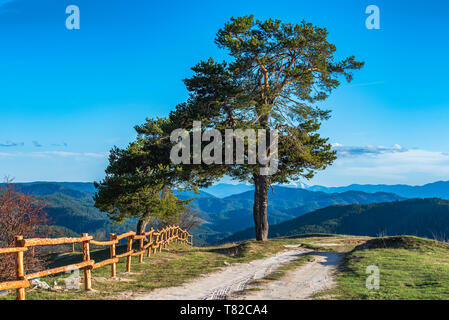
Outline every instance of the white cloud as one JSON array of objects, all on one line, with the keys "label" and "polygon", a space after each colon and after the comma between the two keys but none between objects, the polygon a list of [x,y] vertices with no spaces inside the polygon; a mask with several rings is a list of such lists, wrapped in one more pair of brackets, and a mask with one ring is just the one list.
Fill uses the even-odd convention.
[{"label": "white cloud", "polygon": [[13,157],[14,155],[15,154],[7,153],[0,153],[0,157]]},{"label": "white cloud", "polygon": [[383,183],[390,184],[396,184],[400,183],[409,184],[423,184],[440,180],[449,180],[449,154],[445,152],[423,150],[421,149],[407,149],[397,145],[390,147],[379,146],[357,147],[346,147],[333,145],[338,152],[338,157],[332,166],[320,173],[313,180],[313,184],[320,184],[333,186],[337,186],[357,183],[364,184],[368,183],[373,184]]},{"label": "white cloud", "polygon": [[24,143],[22,142],[18,142],[8,141],[5,143],[0,143],[0,147],[11,147],[24,146]]},{"label": "white cloud", "polygon": [[27,152],[5,153],[0,153],[0,157],[29,157],[48,158],[52,157],[53,158],[61,157],[66,158],[71,158],[84,159],[93,158],[100,159],[107,158],[108,154],[106,153],[102,153],[80,152],[82,153],[77,152],[55,151],[43,151],[41,152],[33,152],[25,153]]},{"label": "white cloud", "polygon": [[49,157],[53,156],[62,157],[68,158],[66,157],[83,158],[103,158],[107,157],[107,154],[103,153],[87,153],[89,152],[83,153],[72,152],[60,151],[46,151],[42,152],[35,152],[29,153],[29,155],[39,157]]},{"label": "white cloud", "polygon": [[396,153],[400,153],[407,152],[408,150],[397,144],[390,147],[386,146],[345,146],[337,143],[332,144],[333,148],[337,151],[339,157],[347,157],[370,156],[376,156],[381,154]]}]

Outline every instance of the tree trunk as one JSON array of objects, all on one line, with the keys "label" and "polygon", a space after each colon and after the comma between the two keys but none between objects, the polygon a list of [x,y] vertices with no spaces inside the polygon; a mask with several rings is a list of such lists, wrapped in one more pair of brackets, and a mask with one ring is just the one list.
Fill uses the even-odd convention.
[{"label": "tree trunk", "polygon": [[146,227],[148,223],[148,221],[141,218],[141,220],[140,218],[137,224],[137,228],[136,233],[139,235],[145,233]]},{"label": "tree trunk", "polygon": [[[256,241],[266,241],[268,238],[268,229],[269,229],[267,217],[268,194],[268,190],[270,185],[270,176],[266,175],[261,175],[260,172],[254,175],[255,193],[253,212],[255,225],[256,237]],[[260,126],[266,130],[266,141],[265,139],[266,146],[265,151],[269,153],[270,142],[269,123],[269,115],[263,115],[260,119]],[[259,171],[267,168],[269,164],[263,164],[259,163]],[[269,102],[265,100],[265,104],[269,104]],[[262,152],[261,151],[258,147],[258,152]]]},{"label": "tree trunk", "polygon": [[255,186],[254,201],[253,212],[255,227],[256,236],[256,240],[260,241],[264,241],[268,239],[268,229],[269,229],[267,217],[268,193],[270,182],[269,176],[257,175],[254,178]]}]

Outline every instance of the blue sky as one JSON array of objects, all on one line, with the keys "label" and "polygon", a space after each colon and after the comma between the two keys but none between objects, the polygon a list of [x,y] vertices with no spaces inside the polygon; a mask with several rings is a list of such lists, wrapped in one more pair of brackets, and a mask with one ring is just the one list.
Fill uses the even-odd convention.
[{"label": "blue sky", "polygon": [[[332,167],[305,183],[335,186],[353,183],[422,184],[438,180],[449,180],[449,144],[447,122],[449,118],[449,100],[446,76],[449,71],[447,33],[449,29],[449,3],[443,0],[413,1],[388,0],[348,1],[321,0],[313,1],[232,1],[206,1],[70,0],[0,0],[0,175],[15,177],[16,181],[91,181],[103,178],[108,152],[113,145],[126,146],[135,136],[133,126],[143,122],[145,117],[164,116],[188,95],[181,80],[190,75],[190,67],[200,60],[212,56],[221,60],[226,55],[213,44],[216,31],[233,16],[253,14],[260,19],[277,18],[287,22],[299,22],[303,19],[327,28],[340,56],[355,55],[366,63],[366,67],[356,73],[354,83],[340,87],[326,102],[325,106],[333,110],[332,118],[323,125],[322,134],[329,137],[339,153],[339,158]],[[372,3],[380,8],[381,30],[368,30],[365,26],[365,8]],[[73,4],[81,9],[81,30],[66,30],[66,7]]]}]

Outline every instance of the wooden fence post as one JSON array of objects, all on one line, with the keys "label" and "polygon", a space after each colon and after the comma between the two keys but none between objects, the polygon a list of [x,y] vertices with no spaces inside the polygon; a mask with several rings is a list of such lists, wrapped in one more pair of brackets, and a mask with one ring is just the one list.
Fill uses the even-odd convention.
[{"label": "wooden fence post", "polygon": [[153,254],[156,254],[157,250],[156,245],[158,245],[159,241],[159,232],[155,238],[155,243],[153,244],[154,246],[153,250]]},{"label": "wooden fence post", "polygon": [[166,234],[167,232],[167,239],[166,243],[169,244],[170,242],[170,234],[171,226],[168,226],[167,229]]},{"label": "wooden fence post", "polygon": [[[143,251],[144,250],[143,246],[144,248],[144,239],[142,239],[144,238],[140,239],[139,246],[139,251]],[[142,263],[143,261],[143,254],[142,252],[139,256],[139,263]]]},{"label": "wooden fence post", "polygon": [[[131,235],[132,236],[128,236],[127,251],[128,252],[130,252],[132,249],[133,236]],[[131,270],[131,255],[128,255],[127,257],[126,268],[126,272],[130,272]]]},{"label": "wooden fence post", "polygon": [[[110,258],[112,259],[116,258],[116,243],[114,243],[110,245]],[[111,275],[112,277],[116,277],[116,264],[115,262],[111,264]],[[110,236],[110,240],[112,241],[116,241],[117,237],[117,235],[113,233],[111,233]]]},{"label": "wooden fence post", "polygon": [[162,250],[163,242],[163,234],[161,231],[159,238],[158,245],[159,243],[159,252],[163,251]]},{"label": "wooden fence post", "polygon": [[[150,231],[150,233],[148,237],[148,243],[152,243],[153,235],[153,228],[151,228]],[[147,250],[147,257],[150,257],[152,248],[151,249],[152,245],[150,245]]]},{"label": "wooden fence post", "polygon": [[[17,280],[23,280],[25,279],[24,258],[24,253],[25,252],[21,251],[16,253],[16,274]],[[19,300],[25,300],[25,289],[23,288],[19,288],[17,289],[16,290],[16,299]],[[15,247],[25,247],[25,241],[23,240],[23,236],[16,236],[15,239]]]},{"label": "wooden fence post", "polygon": [[[84,282],[85,290],[88,291],[92,290],[91,273],[91,266],[88,266],[84,267]],[[82,242],[83,260],[84,261],[89,261],[90,259],[90,248],[89,244],[90,240],[87,240]],[[82,233],[81,235],[84,239],[84,237],[88,237],[88,233]]]}]

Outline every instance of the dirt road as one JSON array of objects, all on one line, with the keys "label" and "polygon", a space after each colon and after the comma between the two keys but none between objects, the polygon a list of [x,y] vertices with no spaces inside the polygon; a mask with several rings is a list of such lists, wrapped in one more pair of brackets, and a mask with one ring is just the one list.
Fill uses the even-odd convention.
[{"label": "dirt road", "polygon": [[254,291],[246,291],[244,295],[227,297],[230,299],[255,300],[263,299],[270,300],[299,300],[312,299],[315,293],[331,288],[334,284],[334,273],[336,265],[340,262],[341,254],[338,253],[313,253],[314,260],[294,270],[289,271],[285,276],[278,280],[271,281],[267,281],[256,287],[260,290]]},{"label": "dirt road", "polygon": [[[242,291],[250,281],[262,278],[273,271],[284,263],[294,260],[299,256],[310,252],[310,250],[298,247],[289,246],[289,250],[274,255],[267,258],[253,261],[248,263],[238,264],[224,268],[217,272],[212,273],[190,281],[179,287],[174,287],[157,289],[139,298],[141,300],[176,300],[180,299],[197,300],[224,299],[234,292]],[[338,261],[338,254],[319,254],[316,260],[303,268],[297,269],[298,273],[291,274],[291,283],[285,289],[285,293],[281,292],[282,288],[280,283],[275,285],[278,281],[273,282],[273,287],[256,293],[261,295],[254,299],[299,299],[308,297],[310,293],[314,291],[314,285],[319,289],[323,288],[331,283],[331,272],[332,268]],[[298,294],[298,290],[304,291],[304,293]],[[252,299],[246,296],[239,298]],[[265,298],[263,291],[267,295]]]}]

